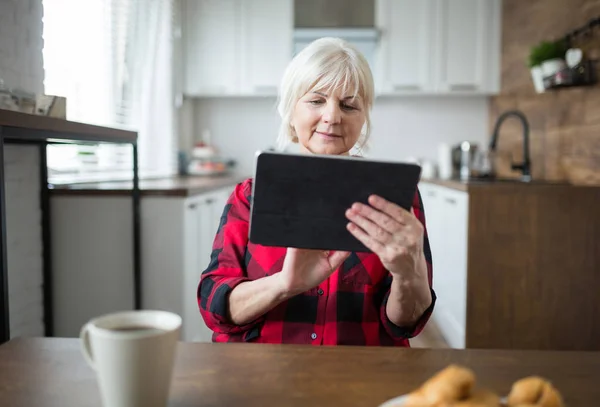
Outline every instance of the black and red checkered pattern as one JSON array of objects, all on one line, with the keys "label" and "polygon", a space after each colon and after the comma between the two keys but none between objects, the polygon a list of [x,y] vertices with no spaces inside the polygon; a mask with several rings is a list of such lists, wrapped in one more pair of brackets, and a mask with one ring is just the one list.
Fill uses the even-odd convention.
[{"label": "black and red checkered pattern", "polygon": [[[224,209],[214,243],[209,265],[202,274],[197,294],[198,303],[201,314],[207,325],[213,332],[213,342],[226,342],[291,343],[298,344],[337,345],[409,346],[408,339],[418,334],[427,322],[434,307],[436,297],[432,289],[433,302],[413,327],[407,328],[396,326],[387,317],[386,308],[392,277],[374,253],[354,253],[326,280],[316,287],[282,303],[257,320],[243,326],[234,325],[227,319],[228,295],[241,282],[253,280],[274,274],[281,270],[286,252],[285,248],[260,246],[248,242],[248,234],[252,185],[252,178],[237,185]],[[430,288],[432,285],[432,268],[431,253],[426,231],[425,230],[424,249],[427,262]],[[415,215],[425,226],[425,218],[419,193],[417,192],[413,205]]]}]

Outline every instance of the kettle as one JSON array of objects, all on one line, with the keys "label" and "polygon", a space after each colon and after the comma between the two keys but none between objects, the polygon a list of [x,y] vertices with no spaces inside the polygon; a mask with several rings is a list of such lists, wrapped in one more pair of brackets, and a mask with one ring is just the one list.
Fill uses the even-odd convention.
[{"label": "kettle", "polygon": [[462,180],[468,180],[471,178],[491,178],[495,177],[494,159],[494,155],[493,151],[486,151],[482,149],[475,143],[464,141],[452,147],[453,177]]},{"label": "kettle", "polygon": [[479,148],[477,144],[469,141],[463,141],[458,144],[454,145],[452,149],[453,173],[454,177],[464,180],[468,179],[475,175],[475,166]]}]

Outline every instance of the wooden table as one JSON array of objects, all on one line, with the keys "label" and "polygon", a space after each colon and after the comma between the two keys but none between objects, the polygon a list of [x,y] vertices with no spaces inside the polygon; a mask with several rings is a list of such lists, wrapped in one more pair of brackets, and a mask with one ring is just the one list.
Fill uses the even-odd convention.
[{"label": "wooden table", "polygon": [[[179,343],[170,401],[170,407],[230,406],[258,407],[271,406],[377,406],[385,400],[410,391],[437,371],[451,363],[462,364],[474,369],[479,383],[505,395],[513,381],[527,375],[538,374],[550,379],[563,394],[570,407],[596,407],[600,405],[600,352],[553,352],[490,350],[446,350],[351,347],[320,347],[285,345],[230,344],[201,344]],[[21,407],[100,407],[100,400],[94,373],[85,363],[80,353],[78,339],[17,339],[0,346],[0,406]]]}]

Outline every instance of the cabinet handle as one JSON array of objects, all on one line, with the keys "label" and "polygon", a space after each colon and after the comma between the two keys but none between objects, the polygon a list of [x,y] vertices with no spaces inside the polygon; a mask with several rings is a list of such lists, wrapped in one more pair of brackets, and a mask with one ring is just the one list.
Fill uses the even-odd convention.
[{"label": "cabinet handle", "polygon": [[454,205],[456,204],[456,200],[454,198],[450,198],[446,197],[445,200],[448,203]]},{"label": "cabinet handle", "polygon": [[401,92],[402,91],[417,91],[421,90],[421,86],[419,85],[394,85],[394,90],[397,91]]},{"label": "cabinet handle", "polygon": [[428,191],[428,194],[426,194],[430,197],[436,197],[436,193],[433,191]]},{"label": "cabinet handle", "polygon": [[448,88],[452,91],[475,91],[479,90],[479,86],[478,86],[474,84],[450,84]]},{"label": "cabinet handle", "polygon": [[215,200],[212,198],[210,198],[206,200],[206,204],[210,204],[214,203]]},{"label": "cabinet handle", "polygon": [[197,204],[196,204],[192,203],[194,204],[189,204],[188,207],[190,209],[195,209],[197,206]]}]

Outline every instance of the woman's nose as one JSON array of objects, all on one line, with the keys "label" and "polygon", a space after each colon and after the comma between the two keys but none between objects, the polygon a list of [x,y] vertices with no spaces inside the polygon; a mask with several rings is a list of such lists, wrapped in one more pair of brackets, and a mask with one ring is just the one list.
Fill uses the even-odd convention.
[{"label": "woman's nose", "polygon": [[331,124],[335,124],[340,122],[341,118],[341,111],[338,105],[334,103],[330,103],[325,107],[325,111],[322,118],[325,123]]}]

